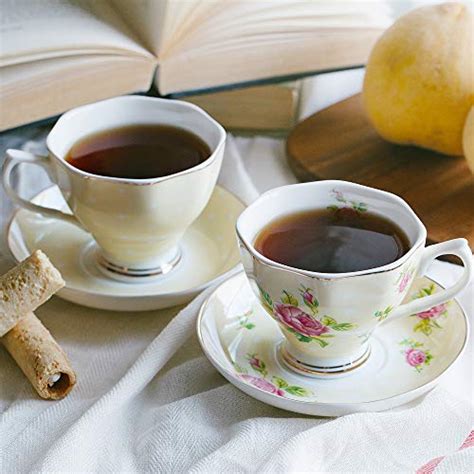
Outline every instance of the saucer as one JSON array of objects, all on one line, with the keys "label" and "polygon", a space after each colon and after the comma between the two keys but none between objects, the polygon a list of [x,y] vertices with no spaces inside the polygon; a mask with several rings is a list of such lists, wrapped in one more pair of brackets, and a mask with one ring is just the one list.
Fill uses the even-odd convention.
[{"label": "saucer", "polygon": [[[236,219],[246,206],[232,194],[221,187],[216,186],[207,207],[187,231],[180,243],[182,255],[179,264],[169,273],[153,280],[137,283],[126,283],[110,279],[100,271],[96,262],[96,245],[91,235],[75,226],[53,218],[46,218],[23,208],[14,214],[7,231],[7,244],[16,261],[22,260],[36,249],[41,248],[61,272],[67,284],[58,294],[62,298],[78,304],[95,308],[119,311],[139,311],[160,309],[186,303],[208,286],[229,276],[239,262],[239,253],[234,230]],[[53,186],[40,193],[32,199],[34,203],[70,212],[57,186]]]},{"label": "saucer", "polygon": [[[422,395],[434,387],[440,379],[461,355],[468,339],[468,321],[460,305],[454,300],[425,312],[387,322],[377,328],[370,340],[371,354],[366,363],[352,375],[334,379],[315,379],[289,371],[279,358],[279,346],[284,339],[276,322],[270,318],[255,297],[244,273],[239,273],[222,283],[209,297],[201,308],[197,323],[197,334],[204,352],[212,364],[228,381],[247,394],[263,402],[288,411],[319,416],[338,416],[356,412],[379,411],[402,405]],[[415,280],[406,299],[422,297],[433,292],[439,291],[442,287],[429,278],[423,277]]]}]

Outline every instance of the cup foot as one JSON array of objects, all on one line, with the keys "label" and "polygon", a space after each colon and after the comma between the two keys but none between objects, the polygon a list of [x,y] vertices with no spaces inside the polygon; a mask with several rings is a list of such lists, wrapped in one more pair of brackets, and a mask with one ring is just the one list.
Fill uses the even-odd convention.
[{"label": "cup foot", "polygon": [[99,252],[96,255],[96,263],[98,268],[103,274],[112,279],[129,283],[143,283],[158,278],[167,274],[173,270],[179,263],[182,257],[181,249],[178,249],[174,257],[169,261],[156,267],[142,268],[134,268],[118,265],[108,260]]},{"label": "cup foot", "polygon": [[362,367],[369,358],[371,351],[370,345],[367,345],[367,347],[363,354],[350,362],[339,365],[329,366],[311,365],[299,360],[289,353],[286,347],[286,343],[282,342],[278,349],[278,355],[281,362],[290,370],[299,374],[314,378],[336,378],[351,375],[358,369]]}]

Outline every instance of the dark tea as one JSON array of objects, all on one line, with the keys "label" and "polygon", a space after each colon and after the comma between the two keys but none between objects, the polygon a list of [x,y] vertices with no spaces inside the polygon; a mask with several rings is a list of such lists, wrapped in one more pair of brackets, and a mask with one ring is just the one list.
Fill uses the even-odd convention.
[{"label": "dark tea", "polygon": [[170,175],[193,167],[205,161],[211,154],[209,146],[199,137],[193,133],[177,127],[166,125],[134,125],[106,130],[89,136],[79,141],[71,148],[66,157],[66,161],[80,170],[97,175],[121,178],[140,179],[155,178]]},{"label": "dark tea", "polygon": [[291,214],[275,220],[266,226],[256,238],[255,247],[262,255],[276,262],[304,270],[327,273],[343,273],[370,269],[393,262],[405,254],[409,249],[409,240],[403,231],[394,223],[384,217],[366,212],[360,212],[347,208],[341,208],[337,210],[321,209]]}]

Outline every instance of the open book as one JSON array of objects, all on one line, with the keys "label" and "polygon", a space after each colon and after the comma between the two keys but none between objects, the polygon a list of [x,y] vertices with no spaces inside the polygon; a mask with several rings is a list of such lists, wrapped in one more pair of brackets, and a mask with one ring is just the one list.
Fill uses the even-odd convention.
[{"label": "open book", "polygon": [[374,42],[388,22],[385,6],[379,2],[339,0],[6,0],[0,0],[0,130],[58,114],[77,105],[129,92],[148,91],[153,81],[162,95],[203,90],[255,81],[357,66],[364,63]]}]

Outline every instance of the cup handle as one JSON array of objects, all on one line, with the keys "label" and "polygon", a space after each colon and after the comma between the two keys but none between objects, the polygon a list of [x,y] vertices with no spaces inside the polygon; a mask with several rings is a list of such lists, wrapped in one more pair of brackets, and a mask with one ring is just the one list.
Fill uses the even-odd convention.
[{"label": "cup handle", "polygon": [[432,295],[410,301],[397,307],[387,319],[383,323],[391,321],[395,319],[427,310],[435,306],[446,302],[458,294],[470,281],[472,274],[472,253],[467,240],[462,238],[459,238],[426,247],[422,256],[418,275],[423,276],[430,265],[436,257],[443,255],[456,255],[462,260],[464,267],[463,273],[459,280],[452,286]]},{"label": "cup handle", "polygon": [[21,197],[14,188],[11,182],[12,171],[21,163],[27,163],[39,166],[45,170],[50,180],[54,183],[54,180],[48,157],[34,154],[22,150],[8,149],[6,152],[6,157],[2,172],[3,185],[7,194],[11,199],[22,207],[36,213],[49,217],[56,218],[75,225],[83,229],[82,225],[79,222],[74,216],[55,209],[44,207],[33,203]]}]

